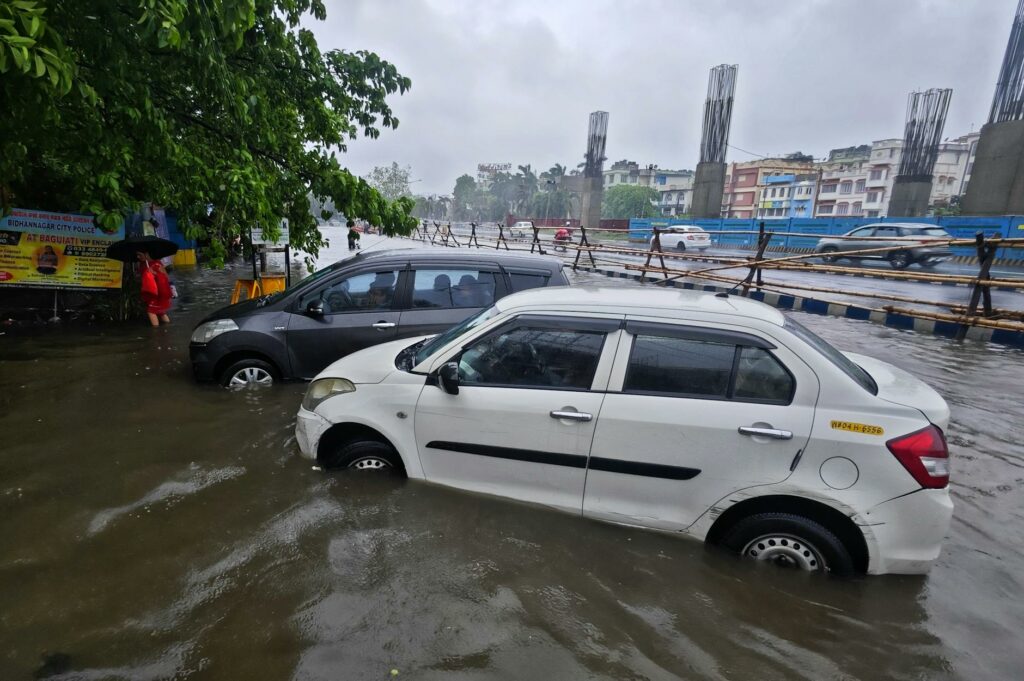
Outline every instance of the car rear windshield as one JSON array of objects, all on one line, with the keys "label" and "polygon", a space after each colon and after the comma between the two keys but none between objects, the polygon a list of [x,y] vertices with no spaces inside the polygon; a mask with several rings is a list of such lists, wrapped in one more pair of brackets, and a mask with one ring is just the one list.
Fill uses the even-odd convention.
[{"label": "car rear windshield", "polygon": [[787,317],[783,327],[812,347],[857,383],[864,389],[872,394],[877,395],[878,389],[876,383],[867,372],[826,341],[818,336],[808,329],[794,320]]}]

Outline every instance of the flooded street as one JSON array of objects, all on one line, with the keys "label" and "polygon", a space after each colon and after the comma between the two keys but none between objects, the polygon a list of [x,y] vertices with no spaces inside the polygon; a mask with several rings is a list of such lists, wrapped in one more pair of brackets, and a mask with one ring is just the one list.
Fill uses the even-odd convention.
[{"label": "flooded street", "polygon": [[232,274],[202,270],[174,275],[181,292],[171,326],[154,330],[139,324],[6,331],[0,345],[0,679],[387,679],[560,679],[1018,679],[1024,635],[1024,446],[1021,442],[1024,353],[994,345],[964,344],[858,321],[793,313],[800,321],[844,350],[863,352],[903,367],[933,385],[951,404],[950,444],[956,512],[943,554],[928,577],[875,577],[843,582],[750,564],[678,537],[585,521],[567,514],[415,482],[398,482],[316,471],[298,456],[292,429],[304,384],[238,392],[193,383],[186,350],[193,323],[228,300]]}]

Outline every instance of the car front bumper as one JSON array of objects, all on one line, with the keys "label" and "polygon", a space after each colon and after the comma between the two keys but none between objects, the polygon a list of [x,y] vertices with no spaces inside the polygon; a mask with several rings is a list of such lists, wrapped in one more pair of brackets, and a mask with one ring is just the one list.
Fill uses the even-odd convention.
[{"label": "car front bumper", "polygon": [[858,516],[856,520],[863,530],[869,546],[870,562],[868,572],[872,574],[922,574],[927,572],[939,555],[950,524],[953,512],[953,504],[947,488],[941,489],[923,489],[885,502]]},{"label": "car front bumper", "polygon": [[208,344],[190,343],[189,352],[194,378],[199,382],[213,381],[217,378],[214,374],[216,365],[218,359],[211,350]]},{"label": "car front bumper", "polygon": [[315,460],[317,456],[320,439],[332,424],[320,415],[300,407],[297,416],[295,434],[299,449],[303,457]]}]

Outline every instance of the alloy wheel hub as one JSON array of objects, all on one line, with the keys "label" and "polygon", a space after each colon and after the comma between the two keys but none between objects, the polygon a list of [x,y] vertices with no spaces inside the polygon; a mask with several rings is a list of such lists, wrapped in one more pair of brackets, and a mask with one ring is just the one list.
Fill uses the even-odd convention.
[{"label": "alloy wheel hub", "polygon": [[242,387],[254,385],[269,385],[273,383],[273,378],[266,370],[256,367],[246,367],[238,371],[234,374],[229,382],[229,387]]}]

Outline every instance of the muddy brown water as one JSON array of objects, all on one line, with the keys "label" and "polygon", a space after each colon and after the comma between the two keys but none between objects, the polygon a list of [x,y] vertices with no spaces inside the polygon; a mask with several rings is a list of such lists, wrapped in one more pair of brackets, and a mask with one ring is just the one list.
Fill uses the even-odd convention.
[{"label": "muddy brown water", "polygon": [[226,299],[230,278],[223,273],[201,271],[177,277],[182,290],[173,325],[155,331],[139,325],[9,331],[0,337],[0,679],[391,679],[478,679],[1020,679],[1024,630],[1024,519],[1022,515],[1024,354],[998,346],[963,344],[861,322],[800,314],[798,319],[844,349],[864,352],[904,367],[935,386],[952,405],[951,443],[956,513],[943,554],[929,576],[832,580],[746,563],[678,537],[597,523],[548,510],[434,486],[318,472],[297,456],[292,429],[303,384],[236,393],[191,382],[186,346],[193,321]]}]

